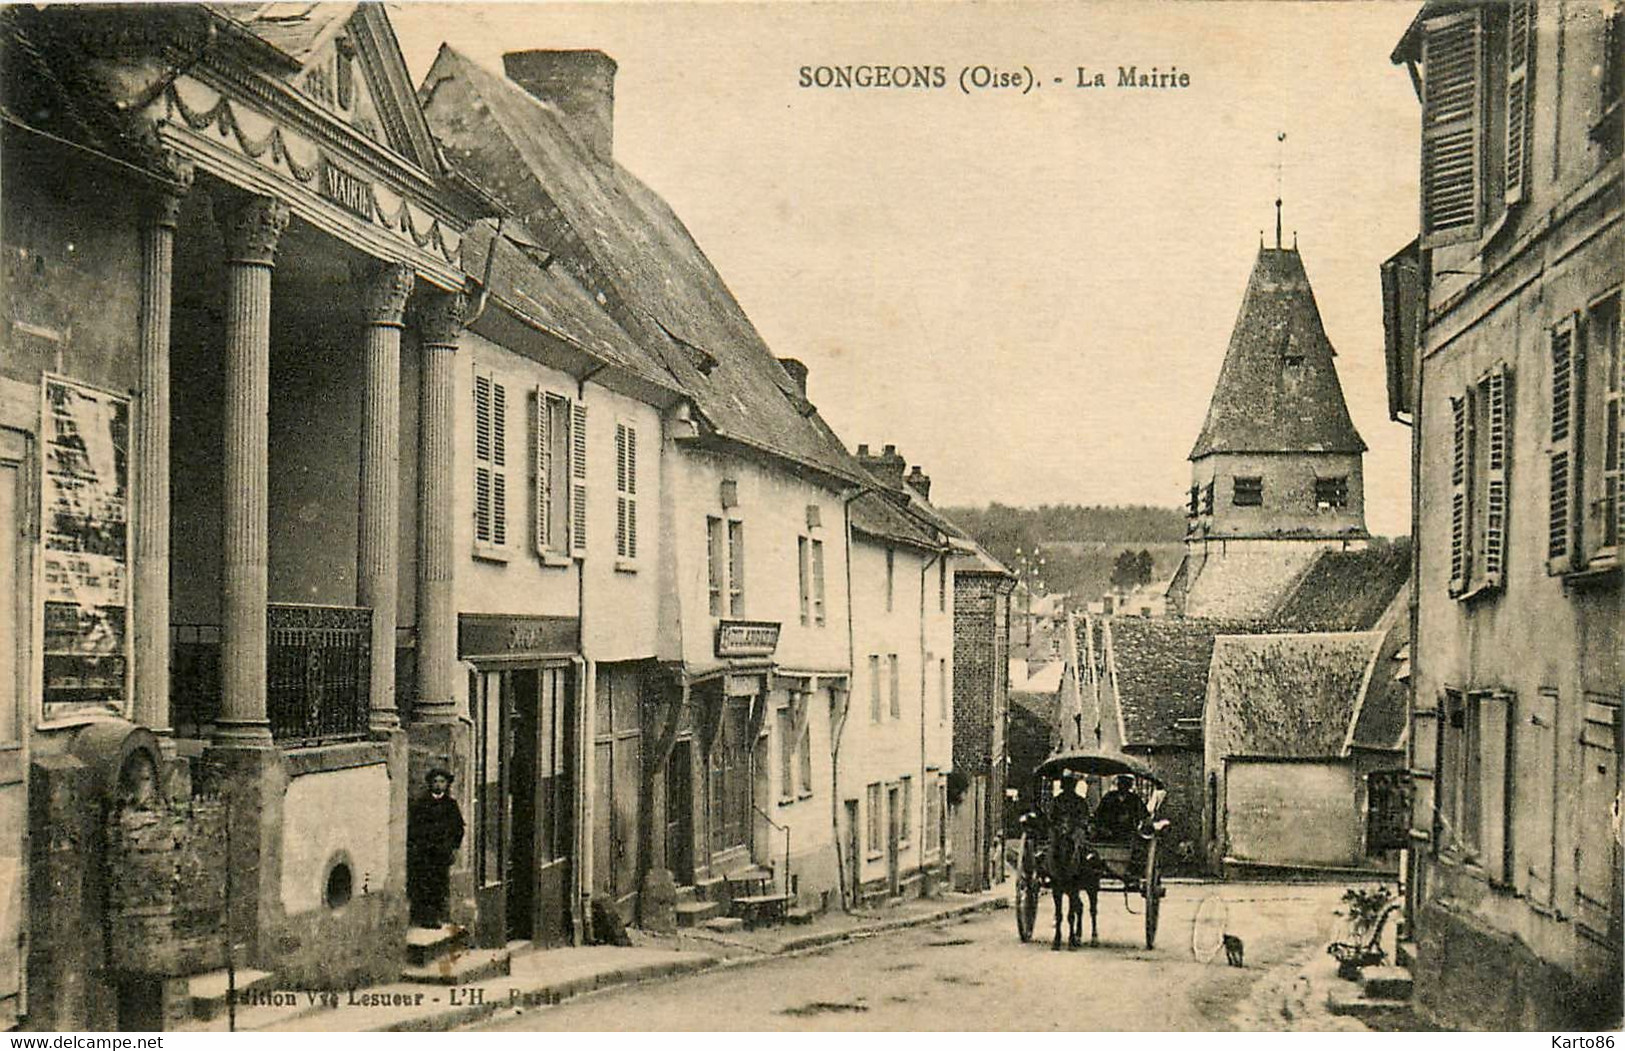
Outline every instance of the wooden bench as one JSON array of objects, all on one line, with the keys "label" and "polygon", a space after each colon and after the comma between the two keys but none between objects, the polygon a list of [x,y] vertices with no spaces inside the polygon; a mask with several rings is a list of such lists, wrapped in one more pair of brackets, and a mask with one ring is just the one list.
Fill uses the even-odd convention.
[{"label": "wooden bench", "polygon": [[764,893],[733,898],[733,914],[743,920],[748,928],[768,923],[781,923],[785,921],[791,899],[790,895],[784,894]]}]

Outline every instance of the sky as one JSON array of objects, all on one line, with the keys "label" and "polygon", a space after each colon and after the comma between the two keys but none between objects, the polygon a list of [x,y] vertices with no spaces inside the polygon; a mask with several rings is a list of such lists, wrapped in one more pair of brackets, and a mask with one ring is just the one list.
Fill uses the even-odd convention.
[{"label": "sky", "polygon": [[[1183,504],[1190,477],[1189,453],[1204,415],[1263,231],[1272,245],[1278,169],[1287,243],[1297,236],[1355,424],[1370,447],[1365,464],[1368,527],[1389,536],[1409,529],[1409,430],[1387,420],[1378,264],[1416,235],[1418,108],[1406,73],[1387,58],[1417,8],[1412,2],[714,3],[388,4],[409,68],[420,83],[442,41],[498,71],[504,50],[598,48],[616,58],[615,157],[671,203],[775,352],[808,364],[810,397],[849,446],[891,444],[932,477],[935,504]],[[943,89],[801,87],[800,68],[827,65],[943,66]],[[1189,73],[1187,88],[1117,88],[1118,66]],[[1035,88],[960,90],[961,70],[980,66],[1036,80]],[[1077,89],[1078,67],[1105,73],[1108,87]]]}]

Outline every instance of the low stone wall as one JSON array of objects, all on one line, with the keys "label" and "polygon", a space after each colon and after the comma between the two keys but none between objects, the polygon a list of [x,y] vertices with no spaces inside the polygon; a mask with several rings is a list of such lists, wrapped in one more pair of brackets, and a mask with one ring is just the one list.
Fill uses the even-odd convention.
[{"label": "low stone wall", "polygon": [[1521,940],[1481,928],[1438,906],[1425,906],[1418,917],[1418,957],[1414,970],[1416,1007],[1432,1022],[1451,1029],[1487,1031],[1580,1031],[1619,1028],[1621,1018],[1621,991],[1617,982],[1588,983],[1538,958]]},{"label": "low stone wall", "polygon": [[199,798],[166,805],[113,810],[107,820],[106,880],[109,966],[115,970],[153,976],[190,975],[225,965],[223,922],[226,900],[225,806],[219,799]]}]

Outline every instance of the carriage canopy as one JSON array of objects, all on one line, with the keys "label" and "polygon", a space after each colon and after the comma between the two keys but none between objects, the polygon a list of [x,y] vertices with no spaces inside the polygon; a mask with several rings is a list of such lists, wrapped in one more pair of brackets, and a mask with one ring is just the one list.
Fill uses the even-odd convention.
[{"label": "carriage canopy", "polygon": [[1163,787],[1161,780],[1153,773],[1148,765],[1138,758],[1114,751],[1090,751],[1058,753],[1051,756],[1036,769],[1036,776],[1043,778],[1057,778],[1067,771],[1093,776],[1106,777],[1122,774],[1127,774],[1148,780],[1158,787]]}]

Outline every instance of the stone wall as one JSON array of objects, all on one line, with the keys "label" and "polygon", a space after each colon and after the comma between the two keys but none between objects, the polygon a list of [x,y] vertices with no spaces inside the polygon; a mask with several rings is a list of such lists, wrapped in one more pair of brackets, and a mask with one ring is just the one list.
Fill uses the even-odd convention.
[{"label": "stone wall", "polygon": [[225,965],[222,923],[227,899],[227,869],[224,803],[217,799],[200,798],[163,806],[113,810],[107,818],[106,881],[109,967],[141,974],[173,976],[199,973]]},{"label": "stone wall", "polygon": [[1416,1006],[1428,1020],[1450,1029],[1489,1031],[1580,1031],[1618,1029],[1621,1017],[1621,994],[1617,979],[1586,982],[1571,972],[1542,961],[1519,939],[1478,926],[1466,918],[1434,905],[1424,905],[1418,916],[1418,958],[1415,965]]},{"label": "stone wall", "polygon": [[1188,617],[1237,620],[1261,619],[1270,613],[1328,543],[1309,541],[1265,540],[1192,542],[1189,546],[1187,569],[1188,588],[1184,600],[1183,614]]}]

